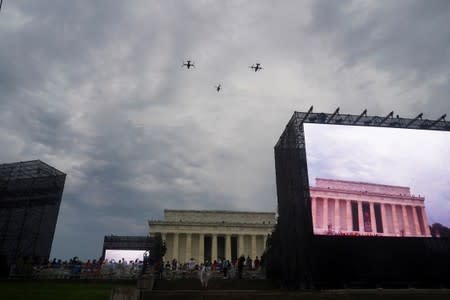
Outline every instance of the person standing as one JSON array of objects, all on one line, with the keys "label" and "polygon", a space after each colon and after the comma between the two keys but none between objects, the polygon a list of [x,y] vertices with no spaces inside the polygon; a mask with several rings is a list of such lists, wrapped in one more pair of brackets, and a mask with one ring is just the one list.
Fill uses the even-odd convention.
[{"label": "person standing", "polygon": [[142,272],[144,275],[147,270],[148,265],[149,261],[149,255],[148,257],[149,252],[147,251],[145,251],[143,255],[143,267]]},{"label": "person standing", "polygon": [[260,259],[259,261],[258,257],[257,255],[254,261],[254,269],[257,270],[259,269],[260,263]]},{"label": "person standing", "polygon": [[222,268],[224,276],[224,279],[228,278],[227,277],[229,261],[224,258],[222,262]]},{"label": "person standing", "polygon": [[252,270],[252,260],[248,254],[246,262],[247,268],[248,270]]},{"label": "person standing", "polygon": [[239,279],[242,279],[242,274],[245,261],[245,257],[243,255],[239,258],[238,263],[238,275]]},{"label": "person standing", "polygon": [[203,288],[207,288],[210,275],[210,269],[206,264],[202,264],[200,269],[199,271],[199,275],[202,287]]}]

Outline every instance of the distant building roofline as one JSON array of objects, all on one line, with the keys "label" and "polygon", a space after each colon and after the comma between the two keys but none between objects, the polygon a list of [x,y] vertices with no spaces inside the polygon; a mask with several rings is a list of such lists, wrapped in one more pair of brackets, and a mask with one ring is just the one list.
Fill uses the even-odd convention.
[{"label": "distant building roofline", "polygon": [[207,213],[221,213],[240,214],[268,214],[273,215],[277,213],[275,212],[261,212],[245,211],[241,211],[221,210],[190,210],[172,209],[164,209],[164,213],[169,212],[188,212]]},{"label": "distant building roofline", "polygon": [[357,181],[345,180],[335,179],[319,178],[315,178],[317,184],[317,180],[321,180],[328,181],[345,183],[356,184],[362,184],[375,186],[386,187],[402,188],[406,189],[410,189],[410,187],[405,186],[393,185],[381,184],[366,182]]}]

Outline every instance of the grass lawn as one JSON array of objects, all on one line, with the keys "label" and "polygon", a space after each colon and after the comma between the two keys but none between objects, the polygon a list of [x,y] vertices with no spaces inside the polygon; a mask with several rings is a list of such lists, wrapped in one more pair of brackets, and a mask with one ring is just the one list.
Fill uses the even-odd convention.
[{"label": "grass lawn", "polygon": [[[279,289],[269,289],[265,290],[252,287],[253,291],[239,290],[216,290],[212,289],[204,290],[177,290],[173,288],[183,288],[180,281],[174,286],[168,286],[166,290],[157,290],[146,292],[147,299],[181,299],[185,300],[194,299],[208,299],[219,300],[226,299],[230,300],[237,299],[281,299],[316,300],[377,300],[381,299],[406,300],[420,300],[424,299],[439,300],[446,300],[450,299],[450,290],[438,289],[428,289],[424,290],[418,289],[380,290],[371,289],[363,290],[350,289],[346,290],[300,291],[283,291]],[[113,287],[136,287],[135,281],[125,282],[96,282],[74,281],[67,280],[63,281],[11,281],[5,280],[0,282],[0,300],[7,300],[24,299],[29,300],[40,299],[51,300],[55,299],[72,300],[109,299],[110,292]]]},{"label": "grass lawn", "polygon": [[5,300],[20,300],[24,299],[31,300],[37,299],[42,300],[62,299],[63,300],[75,300],[105,299],[109,299],[110,291],[112,287],[136,287],[136,282],[104,282],[95,282],[95,283],[79,281],[9,281],[0,281],[0,299]]}]

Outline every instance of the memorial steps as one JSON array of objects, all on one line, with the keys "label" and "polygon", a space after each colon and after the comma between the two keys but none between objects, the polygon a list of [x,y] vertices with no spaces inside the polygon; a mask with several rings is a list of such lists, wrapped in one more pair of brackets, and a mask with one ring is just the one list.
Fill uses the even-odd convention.
[{"label": "memorial steps", "polygon": [[[276,290],[280,288],[275,282],[268,280],[239,279],[238,279],[211,279],[208,283],[208,290]],[[202,290],[201,284],[199,279],[189,278],[184,279],[170,280],[159,280],[154,283],[153,290],[157,291],[170,290]]]},{"label": "memorial steps", "polygon": [[347,300],[360,299],[403,299],[420,300],[424,299],[443,300],[448,300],[450,297],[450,292],[448,289],[424,290],[409,289],[393,290],[375,289],[353,290],[352,289],[312,291],[289,291],[277,289],[278,290],[219,290],[209,289],[207,290],[156,290],[143,292],[141,296],[141,300],[154,299],[179,299],[188,300],[193,299],[212,300],[249,299],[267,300],[276,299],[285,299],[320,300],[331,299],[338,300],[343,299]]}]

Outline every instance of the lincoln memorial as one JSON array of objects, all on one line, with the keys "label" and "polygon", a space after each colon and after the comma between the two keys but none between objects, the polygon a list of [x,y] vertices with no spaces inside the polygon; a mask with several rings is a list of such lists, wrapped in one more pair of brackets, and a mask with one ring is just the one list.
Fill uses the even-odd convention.
[{"label": "lincoln memorial", "polygon": [[242,255],[249,256],[254,260],[256,256],[261,257],[265,247],[267,235],[271,233],[276,222],[276,216],[274,212],[254,212],[191,210],[166,210],[164,212],[164,220],[149,221],[149,231],[151,236],[160,235],[165,242],[167,249],[164,260],[177,259],[180,263],[188,262],[192,257],[198,262],[218,260],[218,258],[235,259]]},{"label": "lincoln memorial", "polygon": [[316,178],[316,185],[310,188],[311,203],[314,229],[314,234],[344,234],[390,236],[412,236],[427,237],[431,236],[424,204],[424,197],[412,195],[409,187],[387,185],[339,180],[324,179]]}]

